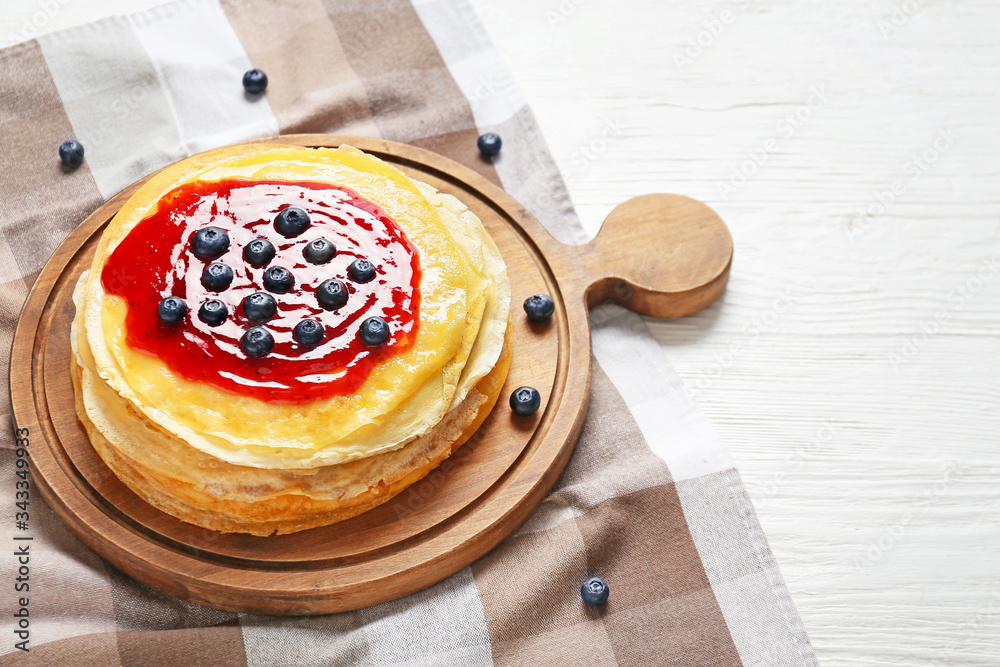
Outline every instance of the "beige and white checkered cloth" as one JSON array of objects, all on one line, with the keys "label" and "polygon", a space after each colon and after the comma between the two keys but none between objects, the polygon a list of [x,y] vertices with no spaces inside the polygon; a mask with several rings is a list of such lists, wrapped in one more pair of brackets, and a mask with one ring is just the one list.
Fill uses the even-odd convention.
[{"label": "beige and white checkered cloth", "polygon": [[[118,573],[81,545],[40,501],[32,505],[31,652],[16,651],[11,614],[16,596],[9,588],[0,640],[0,663],[51,665],[552,665],[816,665],[815,657],[733,463],[636,315],[608,305],[593,311],[594,373],[590,412],[575,454],[555,489],[524,526],[483,559],[434,587],[400,600],[350,613],[302,618],[259,617],[211,610],[162,595]],[[279,133],[324,132],[374,136],[425,147],[476,169],[511,193],[562,241],[584,240],[565,186],[504,64],[465,0],[184,0],[158,9],[56,33],[0,51],[0,334],[4,367],[18,313],[29,286],[62,238],[103,201],[139,177],[170,162],[218,145]],[[1,524],[13,551],[15,478],[12,434],[3,429],[0,453]],[[588,609],[580,600],[579,584],[595,573],[608,580],[613,595],[605,610]],[[264,69],[272,82],[265,97],[254,101],[229,92],[251,66]],[[72,173],[61,170],[55,149],[70,136],[86,145],[86,162]],[[503,135],[504,154],[490,165],[477,157],[476,137],[487,129]],[[15,558],[0,558],[0,586],[15,580]]]}]

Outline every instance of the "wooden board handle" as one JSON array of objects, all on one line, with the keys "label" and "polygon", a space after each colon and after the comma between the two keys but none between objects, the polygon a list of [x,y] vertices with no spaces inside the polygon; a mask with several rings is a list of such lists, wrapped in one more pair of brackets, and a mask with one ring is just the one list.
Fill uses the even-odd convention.
[{"label": "wooden board handle", "polygon": [[733,253],[733,243],[728,228],[715,212],[703,203],[684,196],[668,194],[650,194],[633,198],[616,207],[605,220],[597,236],[587,244],[576,246],[563,255],[571,266],[565,266],[580,279],[588,308],[609,299],[642,314],[658,317],[680,317],[696,312],[711,304],[723,291],[727,282]]}]

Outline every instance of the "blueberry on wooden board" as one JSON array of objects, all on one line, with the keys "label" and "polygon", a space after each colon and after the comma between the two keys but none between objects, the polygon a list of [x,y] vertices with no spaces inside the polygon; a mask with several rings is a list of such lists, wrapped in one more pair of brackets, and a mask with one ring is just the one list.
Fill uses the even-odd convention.
[{"label": "blueberry on wooden board", "polygon": [[276,251],[272,243],[264,238],[257,238],[250,242],[244,249],[243,256],[244,260],[255,267],[262,267],[266,265],[274,258]]},{"label": "blueberry on wooden board", "polygon": [[380,345],[388,339],[390,333],[388,325],[381,317],[369,317],[362,323],[360,331],[360,338],[366,344],[371,346]]},{"label": "blueberry on wooden board", "polygon": [[78,141],[70,139],[59,146],[59,155],[63,164],[71,168],[76,168],[81,165],[84,157],[84,148]]},{"label": "blueberry on wooden board", "polygon": [[175,324],[181,321],[187,313],[187,303],[182,299],[175,296],[170,296],[161,300],[158,305],[158,316],[161,321],[166,324]]},{"label": "blueberry on wooden board", "polygon": [[203,303],[199,309],[198,315],[200,320],[210,326],[217,326],[221,324],[228,318],[229,312],[228,307],[221,300],[212,299]]},{"label": "blueberry on wooden board", "polygon": [[594,606],[600,606],[607,602],[609,595],[609,588],[606,582],[599,577],[590,577],[581,584],[581,595],[583,600],[587,605]]},{"label": "blueberry on wooden board", "polygon": [[554,312],[554,301],[548,294],[536,294],[525,300],[523,306],[525,312],[529,320],[533,322],[543,322],[549,320],[552,316]]},{"label": "blueberry on wooden board", "polygon": [[209,260],[214,259],[220,256],[228,250],[230,244],[230,240],[228,234],[225,230],[213,226],[209,226],[198,230],[192,235],[191,242],[191,249],[193,254],[200,259],[205,260]]},{"label": "blueberry on wooden board", "polygon": [[243,76],[242,83],[245,91],[253,95],[258,95],[264,92],[268,83],[268,76],[261,70],[256,68],[247,71]]},{"label": "blueberry on wooden board", "polygon": [[511,394],[510,401],[510,406],[516,415],[524,417],[533,415],[540,408],[540,395],[538,391],[531,387],[520,387]]},{"label": "blueberry on wooden board", "polygon": [[477,145],[481,155],[485,158],[492,158],[499,154],[502,146],[502,140],[498,134],[490,132],[482,135],[478,138]]},{"label": "blueberry on wooden board", "polygon": [[324,309],[331,310],[341,307],[347,302],[349,294],[348,289],[345,283],[338,279],[334,278],[326,280],[320,284],[316,291],[317,299],[320,304]]},{"label": "blueberry on wooden board", "polygon": [[273,349],[274,341],[273,337],[269,331],[263,327],[259,326],[249,329],[241,338],[241,347],[246,355],[253,357],[259,357],[267,355]]},{"label": "blueberry on wooden board", "polygon": [[272,296],[264,292],[256,292],[246,297],[242,302],[242,306],[245,316],[251,320],[260,322],[268,320],[275,315],[277,308],[276,302]]},{"label": "blueberry on wooden board", "polygon": [[323,338],[325,331],[323,325],[314,319],[304,319],[294,326],[293,335],[296,341],[303,345],[309,346],[313,346],[319,343]]}]

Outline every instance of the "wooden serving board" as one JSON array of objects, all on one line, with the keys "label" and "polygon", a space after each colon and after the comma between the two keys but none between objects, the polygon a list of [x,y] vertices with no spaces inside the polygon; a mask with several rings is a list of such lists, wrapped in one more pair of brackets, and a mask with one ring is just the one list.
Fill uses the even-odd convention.
[{"label": "wooden serving board", "polygon": [[[516,201],[475,171],[433,153],[407,145],[366,138],[323,135],[289,135],[267,140],[275,143],[334,147],[346,142],[391,163],[409,175],[457,197],[481,219],[505,258],[512,285],[512,365],[498,404],[474,436],[428,477],[374,510],[332,526],[267,538],[215,532],[184,523],[146,504],[119,481],[97,456],[76,416],[71,375],[70,325],[74,312],[71,296],[76,279],[89,266],[102,229],[142,182],[130,186],[91,214],[59,247],[39,275],[25,302],[14,338],[10,367],[10,389],[16,425],[28,429],[33,480],[48,504],[80,540],[115,567],[147,585],[182,599],[220,609],[261,614],[304,615],[352,610],[402,597],[438,582],[477,560],[519,527],[550,490],[572,454],[586,413],[590,372],[589,306],[610,299],[636,311],[659,317],[680,317],[705,307],[723,291],[732,259],[732,240],[722,220],[705,205],[685,197],[659,194],[633,198],[612,211],[595,240],[577,247],[559,243]],[[540,390],[543,408],[531,419],[514,418],[507,403],[511,391],[526,384]],[[520,307],[525,298],[539,292],[551,294],[557,306],[554,318],[543,326],[529,323]]]}]

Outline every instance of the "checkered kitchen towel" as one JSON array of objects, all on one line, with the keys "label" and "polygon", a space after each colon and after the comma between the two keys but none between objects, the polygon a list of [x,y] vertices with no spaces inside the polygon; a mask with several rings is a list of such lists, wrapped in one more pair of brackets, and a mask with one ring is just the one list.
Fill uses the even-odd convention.
[{"label": "checkered kitchen towel", "polygon": [[[60,665],[490,665],[815,665],[811,648],[731,459],[677,379],[639,317],[607,305],[593,312],[594,370],[591,410],[576,452],[554,491],[521,529],[485,558],[430,589],[400,600],[351,613],[303,618],[260,617],[211,610],[162,595],[119,574],[82,546],[41,503],[32,504],[31,652],[16,651],[11,618],[16,559],[0,557],[0,581],[8,592],[0,641],[0,663]],[[281,132],[329,132],[375,136],[428,148],[477,169],[512,194],[564,242],[584,240],[570,200],[533,118],[465,0],[184,0],[158,9],[56,33],[0,51],[0,356],[4,361],[25,292],[58,242],[101,202],[149,171],[206,148]],[[578,585],[590,574],[602,575],[612,587],[611,601],[603,611],[581,605]],[[265,97],[253,102],[231,92],[250,66],[264,68],[272,81]],[[5,429],[0,444],[0,498],[14,498],[13,438]],[[56,147],[69,136],[81,140],[87,151],[83,167],[64,174],[56,158]],[[491,165],[477,158],[476,137],[488,129],[503,135],[505,152]],[[0,502],[0,525],[13,532],[13,502]]]}]

